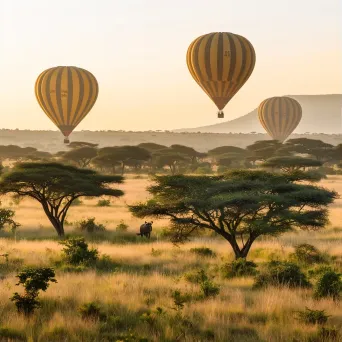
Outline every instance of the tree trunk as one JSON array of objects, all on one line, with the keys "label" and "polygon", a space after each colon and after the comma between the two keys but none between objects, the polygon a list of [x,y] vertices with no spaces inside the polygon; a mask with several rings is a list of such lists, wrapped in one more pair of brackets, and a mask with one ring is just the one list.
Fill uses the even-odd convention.
[{"label": "tree trunk", "polygon": [[255,239],[250,237],[249,238],[243,248],[240,248],[235,238],[236,237],[232,237],[232,241],[229,241],[230,244],[233,249],[235,255],[235,259],[244,258],[244,260],[247,256],[249,252],[253,242],[255,241]]},{"label": "tree trunk", "polygon": [[64,226],[62,222],[60,222],[57,218],[53,216],[51,212],[50,212],[46,203],[41,203],[43,207],[44,211],[51,223],[55,229],[59,237],[63,237],[65,234],[64,230]]}]

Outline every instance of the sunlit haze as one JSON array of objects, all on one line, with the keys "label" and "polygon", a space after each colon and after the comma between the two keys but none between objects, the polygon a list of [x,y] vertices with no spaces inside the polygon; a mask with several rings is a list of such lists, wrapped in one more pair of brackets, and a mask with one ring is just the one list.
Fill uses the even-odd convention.
[{"label": "sunlit haze", "polygon": [[227,31],[245,36],[254,46],[256,53],[256,66],[251,77],[225,109],[226,119],[232,119],[248,113],[267,97],[285,95],[341,93],[342,86],[341,11],[342,6],[340,0],[175,0],[171,1],[155,0],[60,0],[56,2],[44,0],[0,0],[0,105],[1,127],[15,129],[57,129],[40,108],[34,94],[34,84],[37,77],[44,69],[59,65],[75,65],[91,71],[97,78],[99,85],[99,97],[93,109],[76,130],[148,130],[193,127],[221,122],[217,119],[215,106],[190,75],[185,61],[186,51],[192,40],[200,35],[215,31]]}]

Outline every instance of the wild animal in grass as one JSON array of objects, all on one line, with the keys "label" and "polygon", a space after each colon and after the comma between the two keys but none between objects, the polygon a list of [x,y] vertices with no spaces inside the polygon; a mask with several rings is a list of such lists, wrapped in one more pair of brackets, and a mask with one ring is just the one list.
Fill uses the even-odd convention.
[{"label": "wild animal in grass", "polygon": [[149,222],[145,221],[145,223],[140,226],[140,233],[136,233],[142,237],[145,236],[145,237],[150,238],[151,234],[153,221]]}]

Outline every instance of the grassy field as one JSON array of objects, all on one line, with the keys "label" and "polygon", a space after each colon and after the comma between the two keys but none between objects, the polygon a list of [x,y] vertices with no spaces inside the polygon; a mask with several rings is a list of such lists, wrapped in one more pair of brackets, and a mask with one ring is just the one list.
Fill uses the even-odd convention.
[{"label": "grassy field", "polygon": [[[152,240],[148,241],[136,236],[141,220],[132,218],[125,205],[148,198],[145,189],[149,182],[147,178],[130,177],[121,187],[127,194],[119,200],[113,200],[110,207],[96,207],[97,199],[86,200],[80,205],[72,207],[68,216],[67,234],[73,234],[76,221],[95,216],[96,221],[105,225],[109,232],[93,238],[89,237],[91,246],[98,248],[101,258],[99,267],[86,269],[79,273],[71,269],[56,267],[57,283],[50,286],[46,293],[42,293],[42,307],[31,318],[26,318],[16,312],[15,306],[9,299],[15,291],[22,291],[16,285],[15,272],[25,266],[56,266],[61,258],[61,249],[54,232],[39,205],[29,199],[15,205],[10,198],[3,199],[2,204],[16,210],[16,219],[21,225],[15,240],[10,233],[4,233],[0,241],[0,254],[8,254],[8,260],[0,256],[0,341],[138,341],[144,337],[149,341],[294,341],[342,341],[342,305],[330,299],[313,300],[312,289],[296,289],[272,287],[258,290],[252,289],[253,277],[224,279],[219,271],[220,266],[233,258],[229,245],[222,239],[208,236],[199,238],[179,247],[174,246],[166,240],[162,233],[167,221],[154,222]],[[323,253],[333,258],[336,267],[342,272],[342,200],[337,200],[330,208],[330,225],[320,232],[302,232],[286,234],[278,238],[264,239],[255,243],[248,258],[260,265],[272,259],[287,260],[295,245],[306,242],[314,245]],[[320,335],[318,325],[306,325],[296,320],[296,312],[305,308],[325,310],[329,317],[326,327],[340,331],[340,336]],[[185,275],[201,267],[215,277],[214,282],[221,287],[219,295],[209,299],[200,297],[200,286],[187,281]],[[84,303],[96,302],[102,312],[104,319],[82,319],[79,309]],[[178,289],[189,298],[179,314],[174,310],[171,292]],[[342,192],[342,179],[336,176],[322,182],[322,186]],[[198,256],[189,250],[195,247],[208,247],[217,254],[212,257]],[[126,233],[115,232],[115,228],[122,220],[130,227]],[[158,306],[164,312],[159,314],[155,311]]]}]

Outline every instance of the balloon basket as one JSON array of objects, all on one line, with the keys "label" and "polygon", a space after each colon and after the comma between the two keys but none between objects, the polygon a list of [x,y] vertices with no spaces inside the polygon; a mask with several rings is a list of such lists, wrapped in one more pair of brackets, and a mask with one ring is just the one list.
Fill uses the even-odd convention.
[{"label": "balloon basket", "polygon": [[218,118],[224,118],[224,114],[221,110],[219,113],[218,111]]},{"label": "balloon basket", "polygon": [[65,138],[64,141],[65,144],[69,144],[70,142],[68,138]]}]

